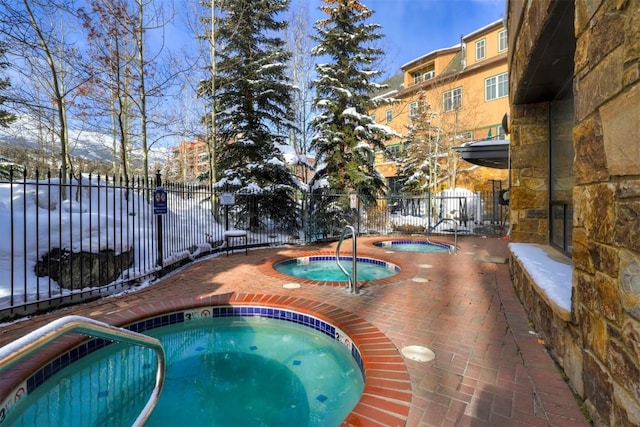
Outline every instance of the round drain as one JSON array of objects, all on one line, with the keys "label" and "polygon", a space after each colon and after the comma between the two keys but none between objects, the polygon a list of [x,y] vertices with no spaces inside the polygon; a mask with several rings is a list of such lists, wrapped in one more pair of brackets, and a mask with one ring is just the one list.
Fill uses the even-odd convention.
[{"label": "round drain", "polygon": [[432,268],[432,265],[428,264],[420,264],[419,267],[422,268],[429,269],[427,268]]},{"label": "round drain", "polygon": [[429,279],[423,278],[413,278],[412,280],[413,282],[424,283],[429,281]]},{"label": "round drain", "polygon": [[288,289],[297,289],[301,287],[302,286],[298,283],[287,283],[283,285],[283,288]]},{"label": "round drain", "polygon": [[425,347],[417,345],[411,345],[402,348],[401,352],[403,356],[409,359],[419,362],[427,362],[435,359],[435,353],[431,350]]}]

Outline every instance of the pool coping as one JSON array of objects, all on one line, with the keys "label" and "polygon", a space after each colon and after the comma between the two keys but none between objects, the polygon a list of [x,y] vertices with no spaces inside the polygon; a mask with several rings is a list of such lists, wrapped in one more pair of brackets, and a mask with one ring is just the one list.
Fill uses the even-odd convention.
[{"label": "pool coping", "polygon": [[[348,283],[344,281],[321,281],[296,277],[279,272],[274,269],[273,265],[286,260],[295,258],[316,257],[335,257],[335,252],[321,251],[307,251],[296,255],[295,257],[291,256],[279,255],[265,259],[257,267],[258,271],[262,274],[285,281],[294,282],[304,285],[312,285],[338,287],[343,287],[348,288]],[[387,260],[374,252],[358,252],[357,258],[369,258],[387,262],[396,266],[400,269],[396,274],[386,278],[367,281],[358,281],[359,286],[363,288],[368,286],[387,285],[408,280],[415,275],[417,271],[416,267],[408,263],[401,265],[394,261]],[[344,252],[339,254],[342,256],[352,257],[352,253],[348,252]],[[374,247],[374,249],[383,249],[378,247]],[[377,252],[381,255],[385,252]]]},{"label": "pool coping", "polygon": [[[344,331],[360,351],[365,378],[364,390],[360,399],[352,411],[343,422],[342,426],[378,425],[403,426],[408,418],[412,396],[412,389],[409,374],[403,358],[397,348],[386,335],[371,323],[346,310],[321,302],[297,297],[262,294],[250,294],[233,292],[225,294],[207,294],[190,297],[179,297],[142,304],[120,311],[112,312],[96,319],[115,326],[125,326],[150,318],[165,314],[204,307],[227,306],[256,306],[290,310],[315,317]],[[4,403],[16,393],[16,388],[39,368],[47,364],[54,358],[87,340],[83,337],[75,336],[67,336],[37,354],[7,370],[3,375],[9,377],[0,389],[2,393],[0,401]]]}]

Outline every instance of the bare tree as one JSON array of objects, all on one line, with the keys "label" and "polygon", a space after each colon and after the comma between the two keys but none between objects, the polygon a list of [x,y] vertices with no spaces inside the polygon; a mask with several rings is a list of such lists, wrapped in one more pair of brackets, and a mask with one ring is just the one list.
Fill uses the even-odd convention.
[{"label": "bare tree", "polygon": [[26,114],[49,117],[43,123],[50,123],[59,145],[59,160],[64,176],[72,170],[69,146],[69,125],[68,112],[86,79],[86,72],[76,64],[79,54],[69,33],[73,27],[74,17],[71,12],[70,3],[50,0],[24,0],[20,2],[5,0],[0,0],[0,32],[10,45],[11,69],[19,78],[21,91],[13,93],[12,100],[17,110]]},{"label": "bare tree", "polygon": [[292,83],[297,87],[293,97],[293,103],[295,127],[291,129],[289,135],[290,143],[296,154],[296,166],[300,166],[301,177],[304,182],[308,182],[308,170],[310,166],[308,162],[308,148],[312,137],[311,119],[313,96],[312,89],[314,61],[311,53],[312,47],[312,40],[310,36],[309,5],[305,2],[299,2],[296,9],[289,10],[288,26],[286,34],[288,49],[292,54],[289,63],[292,79]]}]

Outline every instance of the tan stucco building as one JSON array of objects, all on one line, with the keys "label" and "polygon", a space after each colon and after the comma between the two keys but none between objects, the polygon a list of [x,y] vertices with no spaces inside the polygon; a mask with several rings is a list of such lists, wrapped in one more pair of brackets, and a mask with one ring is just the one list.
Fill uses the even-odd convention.
[{"label": "tan stucco building", "polygon": [[[454,157],[457,176],[455,186],[474,187],[491,179],[506,180],[507,171],[476,166],[463,161],[452,148],[474,140],[503,139],[507,137],[501,125],[503,117],[509,110],[507,59],[508,45],[507,32],[501,19],[482,27],[475,31],[462,37],[460,44],[430,52],[403,65],[400,73],[387,81],[388,88],[379,92],[377,96],[396,99],[396,104],[382,105],[370,113],[377,123],[388,126],[403,137],[388,141],[387,148],[392,154],[398,154],[405,150],[412,141],[408,134],[409,126],[419,120],[428,122],[430,138],[439,140],[442,156]],[[397,159],[380,153],[376,159],[376,168],[392,183],[399,173]],[[442,160],[444,169],[453,167],[451,162]],[[444,186],[448,188],[451,183],[447,182]]]},{"label": "tan stucco building", "polygon": [[[640,0],[508,0],[509,63],[511,160],[510,191],[511,252],[510,267],[514,283],[534,325],[550,352],[565,372],[569,382],[598,426],[623,426],[640,425]],[[566,277],[554,273],[564,268],[570,273]],[[534,261],[526,254],[532,251],[540,253]]]}]

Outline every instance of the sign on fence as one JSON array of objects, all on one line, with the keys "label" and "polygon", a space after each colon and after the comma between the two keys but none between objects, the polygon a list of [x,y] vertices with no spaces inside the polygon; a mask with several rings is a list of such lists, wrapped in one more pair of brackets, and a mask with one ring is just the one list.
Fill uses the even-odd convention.
[{"label": "sign on fence", "polygon": [[153,202],[154,214],[157,215],[163,215],[167,214],[167,195],[166,191],[162,188],[158,187],[154,192]]},{"label": "sign on fence", "polygon": [[220,204],[225,206],[234,205],[235,203],[235,195],[229,192],[225,192],[220,195]]}]

